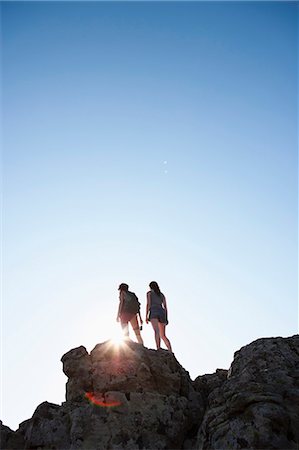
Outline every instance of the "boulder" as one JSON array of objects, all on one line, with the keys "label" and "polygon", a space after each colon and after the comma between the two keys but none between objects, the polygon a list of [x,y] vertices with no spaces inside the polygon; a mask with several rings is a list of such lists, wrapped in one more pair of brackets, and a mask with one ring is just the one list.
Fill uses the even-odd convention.
[{"label": "boulder", "polygon": [[[63,370],[68,378],[66,386],[66,402],[60,406],[45,402],[38,407],[22,432],[24,445],[16,447],[11,439],[6,439],[7,448],[64,449],[90,449],[94,450],[115,449],[156,449],[182,448],[186,437],[191,431],[196,437],[197,425],[203,415],[204,411],[201,394],[195,391],[189,375],[178,362],[173,354],[164,350],[157,351],[148,349],[136,343],[129,341],[120,346],[115,346],[110,340],[96,346],[90,354],[81,346],[70,351],[62,356]],[[19,428],[15,435],[21,433]]]},{"label": "boulder", "polygon": [[[227,379],[224,379],[224,374],[218,374],[218,380],[214,378],[215,388],[206,388],[206,412],[199,430],[196,447],[200,449],[298,449],[299,437],[299,335],[288,338],[266,338],[260,339],[240,349],[234,356],[234,360],[228,372]],[[201,389],[202,381],[197,379],[195,383],[195,389]],[[219,375],[223,379],[220,384]]]}]

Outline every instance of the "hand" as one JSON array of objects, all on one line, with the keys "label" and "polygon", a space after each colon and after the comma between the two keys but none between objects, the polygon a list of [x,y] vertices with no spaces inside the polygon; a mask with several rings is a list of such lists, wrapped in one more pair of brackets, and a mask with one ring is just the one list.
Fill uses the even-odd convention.
[{"label": "hand", "polygon": [[147,325],[149,323],[149,319],[147,317],[146,322]]}]

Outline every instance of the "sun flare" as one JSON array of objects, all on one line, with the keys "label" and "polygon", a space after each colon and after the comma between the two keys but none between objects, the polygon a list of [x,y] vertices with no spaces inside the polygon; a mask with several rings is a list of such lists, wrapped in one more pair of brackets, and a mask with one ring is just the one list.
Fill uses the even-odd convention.
[{"label": "sun flare", "polygon": [[124,337],[124,335],[121,330],[116,330],[111,338],[111,340],[112,342],[115,347],[119,347],[123,345],[125,340]]}]

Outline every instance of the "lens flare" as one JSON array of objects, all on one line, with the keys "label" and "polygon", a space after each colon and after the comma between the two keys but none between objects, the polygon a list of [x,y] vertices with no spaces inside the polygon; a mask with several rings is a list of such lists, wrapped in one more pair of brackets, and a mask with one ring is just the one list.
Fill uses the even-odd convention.
[{"label": "lens flare", "polygon": [[121,404],[121,402],[117,401],[112,401],[106,402],[105,398],[101,395],[97,395],[92,392],[86,392],[85,397],[91,403],[97,406],[104,407],[108,407],[106,408],[120,406]]},{"label": "lens flare", "polygon": [[125,341],[125,337],[122,331],[122,330],[118,329],[120,328],[114,330],[113,335],[112,335],[110,340],[114,347],[119,347],[123,345]]},{"label": "lens flare", "polygon": [[124,344],[124,336],[120,335],[122,336],[116,336],[111,339],[114,346],[117,347],[118,347]]}]

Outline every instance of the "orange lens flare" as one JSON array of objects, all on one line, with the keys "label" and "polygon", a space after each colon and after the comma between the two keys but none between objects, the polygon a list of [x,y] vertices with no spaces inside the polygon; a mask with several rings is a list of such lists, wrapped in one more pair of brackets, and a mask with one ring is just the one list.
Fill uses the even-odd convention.
[{"label": "orange lens flare", "polygon": [[88,392],[85,394],[85,398],[87,398],[90,402],[91,403],[97,406],[104,407],[114,407],[122,405],[120,404],[122,403],[118,401],[114,401],[106,402],[105,398],[101,397],[103,396],[98,396],[92,392]]}]

